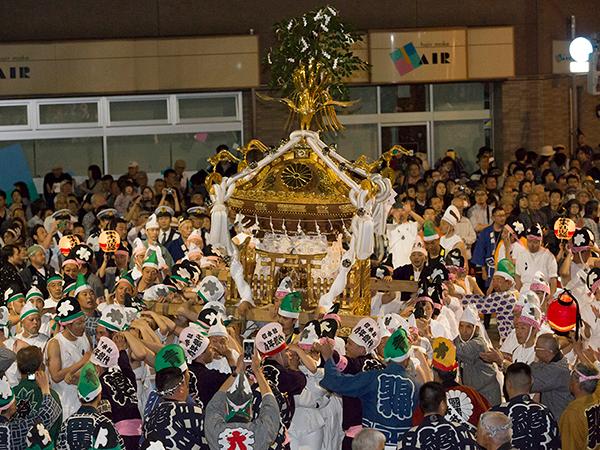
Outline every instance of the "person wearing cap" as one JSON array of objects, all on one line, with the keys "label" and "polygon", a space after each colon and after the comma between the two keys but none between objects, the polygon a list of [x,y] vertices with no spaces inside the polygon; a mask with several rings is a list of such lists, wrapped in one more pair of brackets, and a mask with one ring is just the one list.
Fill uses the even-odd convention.
[{"label": "person wearing cap", "polygon": [[218,371],[207,367],[213,360],[215,356],[215,351],[208,337],[202,335],[198,328],[191,327],[186,327],[181,332],[179,336],[179,342],[185,352],[189,370],[196,376],[190,378],[190,383],[194,382],[195,386],[190,386],[190,392],[197,392],[197,398],[203,406],[207,406],[209,402],[229,377],[229,374]]},{"label": "person wearing cap", "polygon": [[[14,388],[14,394],[17,408],[17,412],[14,418],[25,418],[35,416],[40,409],[43,401],[43,394],[41,388],[35,380],[35,375],[43,365],[44,357],[42,350],[38,347],[34,346],[29,346],[18,351],[17,356],[17,366],[20,377],[20,381]],[[52,440],[56,438],[63,422],[61,406],[61,412],[53,423],[48,427]],[[56,403],[60,406],[61,402],[58,393],[52,389],[49,390]]]},{"label": "person wearing cap", "polygon": [[429,257],[428,264],[445,256],[445,250],[440,244],[440,236],[434,222],[430,220],[428,220],[423,223],[422,234],[422,238]]},{"label": "person wearing cap", "polygon": [[[396,268],[391,276],[395,280],[415,281],[418,282],[425,265],[427,258],[427,251],[422,240],[420,238],[416,238],[411,250],[410,257],[410,263]],[[401,300],[406,301],[410,299],[411,293],[409,292],[401,292]]]},{"label": "person wearing cap", "polygon": [[109,227],[114,226],[114,221],[118,215],[118,210],[103,205],[96,210],[96,219],[93,228],[89,231],[89,235],[85,243],[95,252],[100,252],[99,243],[99,237],[102,231],[109,229]]},{"label": "person wearing cap", "polygon": [[231,374],[231,369],[235,364],[239,356],[242,351],[235,339],[230,336],[223,322],[224,312],[215,310],[217,313],[214,322],[209,328],[207,333],[213,352],[213,360],[206,365],[210,369],[216,370],[227,374]]},{"label": "person wearing cap", "polygon": [[299,369],[306,375],[307,383],[301,394],[295,397],[295,412],[288,432],[292,448],[320,448],[324,450],[339,450],[344,436],[341,425],[342,419],[342,403],[339,397],[330,395],[320,384],[324,372],[323,368],[317,366],[320,362],[320,353],[316,350],[316,346],[321,340],[321,323],[317,320],[311,320],[305,324],[297,344],[290,344],[291,357],[300,360]]},{"label": "person wearing cap", "polygon": [[462,302],[463,306],[472,305],[476,307],[480,314],[495,314],[498,321],[498,328],[501,343],[508,337],[513,328],[513,307],[517,300],[518,293],[515,289],[514,285],[515,279],[515,268],[511,261],[507,259],[502,259],[498,264],[493,276],[490,288],[491,292],[487,295],[475,294],[469,294],[462,297]]},{"label": "person wearing cap", "polygon": [[562,450],[576,450],[586,448],[598,448],[598,438],[600,431],[600,392],[597,387],[600,376],[598,368],[593,365],[580,362],[574,366],[570,376],[569,387],[571,392],[575,398],[565,409],[560,418],[559,425],[562,446]]},{"label": "person wearing cap", "polygon": [[478,312],[472,305],[465,308],[459,322],[459,336],[453,340],[456,347],[456,358],[458,362],[462,383],[473,388],[483,396],[492,406],[501,402],[501,389],[497,377],[498,373],[496,368],[493,364],[483,360],[480,355],[490,350],[491,346],[486,340],[483,335],[485,331],[481,323]]},{"label": "person wearing cap", "polygon": [[465,245],[465,259],[468,261],[471,257],[471,249],[477,238],[475,231],[471,222],[465,214],[466,209],[469,207],[469,197],[467,188],[461,185],[457,185],[450,205],[456,207],[460,218],[454,227],[456,234],[461,238]]},{"label": "person wearing cap", "polygon": [[557,273],[557,263],[556,259],[548,249],[542,247],[543,232],[540,224],[536,223],[529,228],[527,232],[527,248],[520,252],[515,257],[515,264],[516,274],[515,278],[516,288],[523,292],[530,289],[530,285],[533,281],[535,273],[540,270],[546,275],[549,281],[552,296],[556,290],[558,274]]},{"label": "person wearing cap", "polygon": [[[411,426],[411,419],[417,404],[417,394],[420,384],[411,373],[406,370],[409,362],[411,345],[406,332],[403,328],[399,328],[389,338],[384,349],[384,358],[388,364],[383,369],[364,371],[354,375],[347,375],[340,373],[333,360],[333,343],[329,340],[320,346],[321,354],[325,361],[325,372],[321,386],[335,393],[360,399],[362,407],[362,426],[379,430],[386,435],[388,446],[394,446],[400,441],[402,436]],[[363,339],[374,344],[373,337],[379,334],[377,323],[373,321],[369,326],[363,326],[357,333],[361,330]],[[370,327],[375,327],[378,331],[371,332]]]},{"label": "person wearing cap", "polygon": [[160,229],[159,230],[158,242],[163,246],[166,247],[173,241],[180,237],[179,233],[171,227],[171,223],[172,219],[175,214],[172,208],[163,205],[157,208],[154,213],[156,215]]},{"label": "person wearing cap", "polygon": [[17,407],[13,390],[5,377],[0,378],[0,443],[5,449],[16,450],[26,450],[26,439],[30,429],[38,422],[42,422],[45,427],[49,428],[60,416],[61,411],[60,406],[56,401],[51,394],[48,378],[45,372],[40,370],[35,373],[35,380],[41,391],[42,397],[41,404],[36,413],[25,418],[16,417]]},{"label": "person wearing cap", "polygon": [[455,231],[458,223],[461,219],[461,215],[457,207],[451,204],[445,211],[440,221],[440,231],[442,235],[440,239],[440,246],[445,249],[446,253],[454,249],[459,249],[464,258],[466,256],[466,247],[464,242],[460,236]]},{"label": "person wearing cap", "polygon": [[266,449],[271,447],[275,440],[279,431],[280,412],[279,407],[269,384],[263,372],[258,355],[255,353],[252,360],[251,369],[257,381],[262,400],[259,412],[253,411],[253,395],[251,386],[244,371],[243,357],[240,357],[236,370],[225,382],[207,405],[205,423],[207,440],[211,449],[220,449],[227,446],[231,448],[245,448]]},{"label": "person wearing cap", "polygon": [[98,324],[98,320],[100,319],[100,313],[97,309],[96,297],[92,288],[88,283],[84,275],[81,272],[77,277],[74,293],[75,298],[78,302],[83,313],[84,313],[86,320],[85,326],[87,335],[93,345],[95,344],[96,328]]},{"label": "person wearing cap", "polygon": [[[458,371],[458,363],[456,359],[456,347],[452,341],[441,337],[434,339],[432,343],[433,351],[432,367],[433,381],[441,384],[446,392],[447,406],[445,417],[449,422],[468,424],[475,428],[479,421],[480,415],[489,409],[491,405],[484,396],[471,387],[457,383]],[[423,409],[420,404],[413,414],[413,425],[420,425],[423,418]]]},{"label": "person wearing cap", "polygon": [[279,304],[277,315],[277,322],[281,325],[288,344],[294,341],[299,333],[297,326],[301,310],[302,296],[300,292],[290,292],[284,296]]},{"label": "person wearing cap", "polygon": [[49,310],[54,311],[58,302],[62,298],[63,294],[63,289],[64,281],[63,277],[59,274],[55,273],[48,278],[46,285],[48,291],[48,295],[44,301],[44,310]]},{"label": "person wearing cap", "polygon": [[141,435],[142,421],[138,405],[136,376],[132,369],[127,352],[127,342],[124,336],[117,334],[111,339],[103,337],[99,340],[90,358],[90,362],[95,365],[102,388],[102,398],[109,401],[111,408],[111,419],[124,442],[126,450],[135,450],[139,448],[139,442]]},{"label": "person wearing cap", "polygon": [[[345,375],[355,375],[365,371],[381,369],[385,366],[371,354],[379,346],[380,332],[377,322],[370,318],[363,318],[354,328],[346,343],[343,354],[337,349],[333,351],[332,360],[338,370]],[[342,443],[343,449],[351,449],[353,439],[362,427],[362,408],[360,400],[342,394],[342,428],[345,434]],[[333,313],[331,318],[322,320],[321,327],[323,335],[328,338],[325,343],[332,343],[335,349],[337,346],[335,340],[323,330],[337,327],[342,321],[334,322]],[[324,343],[314,346],[319,349]]]},{"label": "person wearing cap", "polygon": [[295,409],[295,405],[294,396],[300,394],[305,387],[307,382],[305,374],[299,370],[299,361],[295,358],[291,358],[291,353],[288,349],[282,327],[279,323],[269,323],[261,328],[257,333],[255,340],[255,346],[263,358],[263,369],[266,379],[280,391],[285,396],[287,396],[287,405],[289,413],[286,417],[282,417],[284,425],[289,428]]},{"label": "person wearing cap", "polygon": [[44,296],[44,298],[48,296],[47,286],[46,288],[47,279],[53,274],[53,270],[50,266],[46,264],[47,258],[45,249],[41,245],[34,244],[27,249],[27,254],[29,263],[20,273],[22,279],[24,284],[28,289],[34,286],[40,290]]},{"label": "person wearing cap", "polygon": [[188,252],[187,240],[193,230],[193,227],[191,218],[187,216],[179,218],[178,236],[174,239],[169,242],[167,246],[166,246],[174,261],[178,262],[183,259]]},{"label": "person wearing cap", "polygon": [[587,272],[588,262],[592,255],[591,249],[595,245],[594,234],[587,228],[583,227],[574,232],[568,246],[568,250],[564,252],[564,258],[560,266],[559,275],[562,286],[572,291],[585,291],[585,276],[581,276]]},{"label": "person wearing cap", "polygon": [[164,347],[156,354],[155,362],[156,380],[155,378],[156,388],[161,400],[155,408],[145,415],[143,425],[143,442],[140,449],[194,449],[209,450],[205,436],[206,428],[204,424],[205,418],[202,406],[193,402],[188,402],[190,373],[187,366],[185,353],[182,347],[176,344],[171,344]]},{"label": "person wearing cap", "polygon": [[142,265],[141,276],[137,283],[136,287],[137,293],[143,293],[159,283],[160,269],[158,254],[153,250],[149,249],[146,253],[146,257]]},{"label": "person wearing cap", "polygon": [[447,414],[452,407],[451,402],[447,399],[444,386],[437,382],[426,382],[419,390],[419,407],[423,412],[424,416],[421,423],[407,431],[398,443],[397,449],[411,449],[436,450],[442,448],[448,448],[466,450],[474,450],[478,448],[473,435],[473,429],[467,424],[463,422],[454,422]]},{"label": "person wearing cap", "polygon": [[20,320],[20,315],[23,308],[26,302],[26,298],[23,293],[12,288],[8,288],[4,293],[4,304],[6,304],[9,314],[8,321],[10,324],[10,331],[12,335],[16,334],[16,326]]},{"label": "person wearing cap", "polygon": [[[388,249],[392,256],[392,267],[397,268],[409,263],[409,254],[407,250],[411,248],[417,238],[418,232],[423,219],[412,210],[410,202],[403,203],[398,200],[390,211],[390,215],[394,223],[386,225],[386,234],[388,241]],[[409,221],[410,216],[413,220]]]},{"label": "person wearing cap", "polygon": [[105,442],[110,435],[116,440],[111,448],[126,449],[123,440],[115,429],[112,421],[98,411],[99,404],[102,398],[102,387],[95,366],[88,361],[81,369],[76,388],[80,406],[77,411],[66,419],[61,428],[56,444],[56,450],[87,450],[94,447],[94,440],[98,435],[103,436]]},{"label": "person wearing cap", "polygon": [[[144,227],[146,235],[146,239],[144,240],[138,238],[134,241],[133,248],[140,246],[144,247],[147,250],[151,250],[156,252],[158,260],[161,264],[170,267],[172,267],[174,263],[171,255],[168,251],[158,240],[160,227],[156,215],[152,214],[148,218]],[[134,268],[131,264],[130,268]]]},{"label": "person wearing cap", "polygon": [[78,372],[89,359],[92,347],[88,338],[85,334],[85,315],[81,309],[78,301],[73,298],[65,297],[59,302],[55,319],[63,329],[58,334],[48,341],[47,350],[48,369],[53,383],[53,387],[60,395],[63,408],[63,418],[67,418],[79,408],[79,403],[74,383]]},{"label": "person wearing cap", "polygon": [[27,301],[21,311],[20,318],[21,332],[14,337],[30,345],[36,346],[43,350],[45,349],[49,337],[39,332],[41,325],[41,312],[31,301]]},{"label": "person wearing cap", "polygon": [[559,450],[561,446],[557,420],[546,406],[532,400],[531,388],[532,384],[531,369],[527,364],[519,362],[508,366],[505,372],[505,380],[504,387],[507,397],[507,401],[490,409],[494,412],[501,412],[510,418],[513,424],[512,446],[517,449]]}]

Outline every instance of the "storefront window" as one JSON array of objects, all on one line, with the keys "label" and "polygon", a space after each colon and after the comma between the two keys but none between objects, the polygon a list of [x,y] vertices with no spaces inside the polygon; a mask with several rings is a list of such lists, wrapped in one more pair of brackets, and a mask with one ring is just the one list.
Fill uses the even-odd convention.
[{"label": "storefront window", "polygon": [[427,153],[427,124],[419,124],[416,125],[382,126],[382,152],[387,151],[395,145],[399,145],[416,153]]},{"label": "storefront window", "polygon": [[87,170],[89,165],[95,164],[102,167],[103,163],[102,137],[86,137],[82,138],[48,139],[13,141],[8,141],[0,142],[0,148],[14,144],[20,144],[29,163],[30,169],[33,177],[42,177],[54,167],[59,166],[63,167],[64,171],[74,175],[87,175]]},{"label": "storefront window", "polygon": [[451,84],[437,84],[433,85],[433,97],[434,111],[449,111],[472,110],[481,110],[489,108],[488,94],[485,83],[453,83]]},{"label": "storefront window", "polygon": [[485,145],[490,145],[491,137],[491,124],[489,120],[481,120],[477,121],[460,121],[438,122],[434,123],[434,138],[435,146],[434,159],[435,161],[444,156],[448,149],[454,149],[461,158],[467,171],[472,173],[476,168],[476,157],[479,148]]},{"label": "storefront window", "polygon": [[208,98],[182,98],[178,99],[179,111],[179,118],[184,120],[195,119],[220,118],[225,117],[229,118],[233,117],[237,117],[236,97],[210,97]]},{"label": "storefront window", "polygon": [[110,101],[110,119],[111,123],[118,122],[132,122],[155,121],[168,122],[168,107],[166,99],[155,99],[157,100]]},{"label": "storefront window", "polygon": [[339,115],[345,115],[352,114],[356,115],[377,114],[377,88],[367,86],[365,87],[352,87],[348,88],[348,100],[352,101],[356,101],[356,103],[346,108],[335,107]]},{"label": "storefront window", "polygon": [[13,105],[9,106],[0,106],[0,126],[12,126],[27,125],[28,121],[27,110],[27,105]]},{"label": "storefront window", "polygon": [[217,146],[221,144],[227,145],[232,149],[238,146],[240,142],[240,132],[217,132],[201,133],[166,134],[131,136],[116,136],[107,138],[108,173],[120,174],[127,170],[128,161],[136,160],[140,165],[140,169],[149,172],[161,172],[170,167],[178,159],[183,159],[186,163],[187,169],[192,171],[208,168],[207,158],[213,155]]},{"label": "storefront window", "polygon": [[428,92],[427,85],[398,85],[396,86],[383,86],[380,88],[381,102],[381,113],[418,112],[429,111]]},{"label": "storefront window", "polygon": [[378,139],[378,125],[360,124],[362,125],[348,125],[336,134],[327,133],[324,137],[324,142],[329,143],[337,143],[337,152],[350,161],[356,160],[359,156],[364,155],[370,160],[379,158]]},{"label": "storefront window", "polygon": [[39,112],[40,124],[45,125],[70,124],[94,124],[98,123],[98,106],[97,102],[85,102],[81,103],[71,103],[39,104]]}]

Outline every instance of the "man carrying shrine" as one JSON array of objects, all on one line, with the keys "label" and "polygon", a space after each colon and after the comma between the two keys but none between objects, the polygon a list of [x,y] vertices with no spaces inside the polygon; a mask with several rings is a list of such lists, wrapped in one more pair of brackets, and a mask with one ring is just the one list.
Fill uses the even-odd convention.
[{"label": "man carrying shrine", "polygon": [[325,366],[325,375],[320,384],[325,388],[337,394],[360,398],[362,405],[363,416],[362,423],[363,427],[374,428],[385,434],[388,446],[396,446],[403,434],[410,429],[412,416],[417,403],[418,382],[406,370],[410,354],[410,345],[406,331],[400,327],[390,337],[384,349],[384,357],[388,364],[384,369],[362,372],[355,375],[346,375],[339,372],[332,359],[333,347],[331,341],[321,345],[321,354],[326,361]]},{"label": "man carrying shrine", "polygon": [[88,363],[81,369],[77,388],[77,392],[82,405],[77,412],[69,417],[63,424],[56,443],[56,450],[88,450],[93,447],[98,440],[105,442],[110,435],[115,442],[111,448],[124,449],[124,444],[122,439],[115,429],[112,422],[97,410],[102,396],[102,388],[95,368],[92,363]]},{"label": "man carrying shrine", "polygon": [[252,370],[257,381],[262,398],[260,410],[257,416],[253,415],[252,407],[253,401],[252,389],[244,371],[244,364],[243,357],[239,358],[236,373],[231,375],[209,403],[206,409],[206,436],[211,450],[222,450],[267,449],[274,441],[279,430],[280,418],[278,404],[262,371],[258,355],[254,354],[252,361]]},{"label": "man carrying shrine", "polygon": [[398,449],[409,449],[438,450],[444,448],[456,450],[476,450],[478,447],[469,428],[465,423],[459,424],[449,421],[447,417],[448,405],[444,387],[436,382],[428,382],[421,387],[419,393],[419,404],[424,413],[424,418],[421,424],[410,429],[398,443]]}]

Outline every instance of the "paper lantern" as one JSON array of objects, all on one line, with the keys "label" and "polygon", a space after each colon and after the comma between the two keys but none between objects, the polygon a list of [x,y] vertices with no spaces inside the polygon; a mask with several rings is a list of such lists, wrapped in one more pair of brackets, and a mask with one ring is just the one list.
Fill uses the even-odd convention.
[{"label": "paper lantern", "polygon": [[576,230],[576,225],[574,221],[568,218],[563,217],[556,220],[554,227],[554,233],[557,238],[567,240],[571,239]]},{"label": "paper lantern", "polygon": [[68,256],[72,248],[79,244],[80,242],[79,238],[75,235],[65,235],[60,238],[59,243],[59,247],[60,251],[63,256]]},{"label": "paper lantern", "polygon": [[112,230],[105,230],[100,233],[98,241],[100,249],[105,252],[109,253],[113,253],[119,248],[120,242],[120,236],[116,231]]},{"label": "paper lantern", "polygon": [[571,294],[564,292],[566,293],[559,294],[558,298],[549,304],[547,311],[547,320],[550,327],[553,331],[560,334],[564,334],[576,328],[577,323],[579,316],[578,306]]}]

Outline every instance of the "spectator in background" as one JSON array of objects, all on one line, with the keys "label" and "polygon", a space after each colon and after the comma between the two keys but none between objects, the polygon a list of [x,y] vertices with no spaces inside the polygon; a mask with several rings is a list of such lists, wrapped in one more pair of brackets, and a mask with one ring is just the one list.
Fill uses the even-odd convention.
[{"label": "spectator in background", "polygon": [[52,169],[51,172],[47,173],[44,177],[43,183],[44,187],[44,195],[47,204],[52,204],[54,198],[57,194],[61,192],[61,183],[64,181],[72,181],[72,177],[68,174],[63,172],[63,168],[60,164],[56,164]]},{"label": "spectator in background", "polygon": [[487,190],[482,186],[478,186],[475,190],[475,204],[467,211],[467,215],[476,233],[479,233],[491,224],[493,213],[492,214],[493,207],[488,204],[488,197]]},{"label": "spectator in background", "polygon": [[599,204],[598,200],[591,200],[584,204],[584,209],[583,226],[591,230],[594,235],[595,241],[596,243],[600,243],[600,231],[598,223],[599,217]]},{"label": "spectator in background", "polygon": [[6,205],[6,194],[4,191],[0,190],[0,228],[4,222],[10,219],[10,212]]},{"label": "spectator in background", "polygon": [[5,245],[0,251],[0,299],[4,299],[4,294],[7,289],[12,288],[14,292],[24,293],[25,291],[24,285],[19,273],[19,271],[24,261],[19,247],[14,245]]},{"label": "spectator in background", "polygon": [[100,167],[97,165],[90,165],[88,168],[88,178],[78,185],[75,190],[76,194],[81,197],[89,193],[95,193],[100,192],[102,187],[101,182],[102,175]]}]

